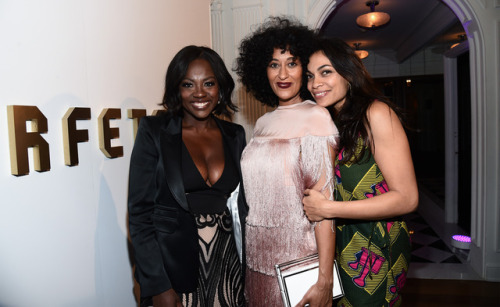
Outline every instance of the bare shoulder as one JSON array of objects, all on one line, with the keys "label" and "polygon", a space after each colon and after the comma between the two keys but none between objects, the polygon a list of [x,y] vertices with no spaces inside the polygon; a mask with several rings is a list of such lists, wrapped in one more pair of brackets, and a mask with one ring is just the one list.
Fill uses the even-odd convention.
[{"label": "bare shoulder", "polygon": [[379,101],[374,101],[370,106],[367,111],[367,117],[372,130],[374,131],[380,129],[402,129],[402,124],[398,115],[389,105],[383,102]]},{"label": "bare shoulder", "polygon": [[374,101],[370,106],[367,111],[367,117],[370,124],[370,134],[374,141],[376,140],[379,142],[383,139],[387,139],[394,140],[405,136],[404,128],[397,114],[390,106],[383,102],[379,101]]},{"label": "bare shoulder", "polygon": [[382,122],[391,122],[394,118],[398,119],[397,115],[394,111],[390,106],[383,102],[376,100],[368,107],[367,112],[367,117],[370,122],[371,125],[376,124]]}]

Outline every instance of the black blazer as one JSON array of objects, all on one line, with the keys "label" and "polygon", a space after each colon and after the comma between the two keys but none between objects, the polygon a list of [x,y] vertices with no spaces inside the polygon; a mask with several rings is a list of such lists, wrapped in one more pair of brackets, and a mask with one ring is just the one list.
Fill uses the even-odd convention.
[{"label": "black blazer", "polygon": [[[182,143],[181,118],[163,114],[158,116],[147,116],[141,118],[131,157],[129,179],[128,209],[129,215],[129,230],[134,252],[135,266],[135,276],[141,288],[141,297],[153,296],[172,288],[178,292],[191,292],[196,290],[197,285],[199,261],[199,246],[194,216],[190,213],[181,176],[181,147]],[[243,149],[246,144],[244,129],[239,125],[218,119],[214,117],[222,135],[223,141],[229,146],[232,156],[238,167],[241,183],[241,171],[239,163]],[[240,194],[239,211],[243,233],[247,208],[242,192]]]}]

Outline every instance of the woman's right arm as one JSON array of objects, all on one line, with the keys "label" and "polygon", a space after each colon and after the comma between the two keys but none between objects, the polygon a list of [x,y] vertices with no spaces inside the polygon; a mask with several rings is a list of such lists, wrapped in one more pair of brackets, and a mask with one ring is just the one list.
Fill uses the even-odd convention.
[{"label": "woman's right arm", "polygon": [[156,192],[156,170],[159,157],[158,146],[156,145],[158,137],[153,134],[160,128],[154,126],[152,119],[145,117],[141,119],[130,161],[128,203],[129,232],[134,251],[135,271],[135,276],[141,288],[141,297],[153,296],[166,291],[172,288],[170,280],[164,267],[163,260],[159,245],[156,238],[156,231],[151,217],[154,209],[154,199]]}]

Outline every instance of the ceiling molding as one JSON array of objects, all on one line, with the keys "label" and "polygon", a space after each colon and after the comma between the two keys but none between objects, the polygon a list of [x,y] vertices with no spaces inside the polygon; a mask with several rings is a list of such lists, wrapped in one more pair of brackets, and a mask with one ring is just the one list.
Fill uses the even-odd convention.
[{"label": "ceiling molding", "polygon": [[414,32],[405,39],[397,49],[396,58],[397,63],[401,63],[418,51],[429,42],[448,29],[456,22],[456,16],[447,7],[441,6],[437,6],[418,26]]},{"label": "ceiling molding", "polygon": [[334,10],[337,7],[338,3],[344,0],[337,1],[325,0],[317,0],[313,5],[309,13],[306,21],[308,25],[314,29],[318,29],[322,27],[325,21],[328,17]]}]

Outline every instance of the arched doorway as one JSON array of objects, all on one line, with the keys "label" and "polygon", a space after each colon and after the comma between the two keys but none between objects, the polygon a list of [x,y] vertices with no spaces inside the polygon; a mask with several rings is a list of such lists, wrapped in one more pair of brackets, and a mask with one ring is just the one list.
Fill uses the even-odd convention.
[{"label": "arched doorway", "polygon": [[[478,124],[486,109],[484,96],[485,86],[479,80],[484,81],[484,57],[481,56],[484,43],[484,36],[478,23],[480,22],[475,16],[474,9],[468,1],[460,0],[442,0],[450,8],[460,21],[467,34],[470,48],[470,67],[471,89],[471,110],[470,114],[471,126],[470,132],[472,141],[470,145],[471,161],[471,179],[470,190],[471,208],[470,212],[471,222],[471,236],[473,240],[478,248],[476,252],[479,258],[475,268],[479,272],[484,270],[483,262],[481,254],[483,253],[482,243],[484,239],[485,231],[484,227],[480,226],[485,214],[485,207],[481,204],[484,199],[484,161],[476,159],[483,157],[486,153],[485,146],[482,140],[486,138],[485,128]],[[307,23],[312,26],[317,28],[321,28],[332,12],[341,4],[346,0],[333,1],[323,0],[318,0],[308,16]],[[447,221],[457,222],[458,218],[457,210],[458,212],[457,201],[446,203],[446,211]],[[456,174],[456,169],[451,169],[454,165],[447,165],[446,173],[451,174]],[[456,191],[456,185],[450,183],[446,189],[449,194],[451,190]],[[447,151],[454,151],[456,148],[448,148]],[[453,133],[448,129],[446,133]],[[448,135],[447,138],[453,138],[453,136]]]}]

